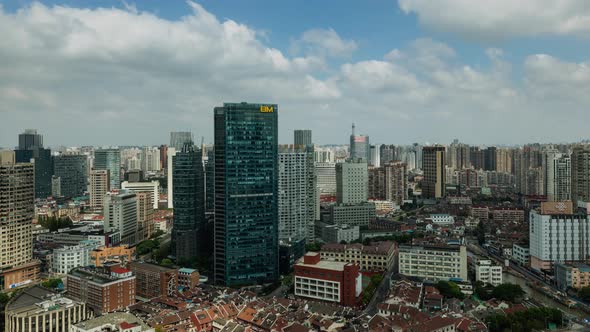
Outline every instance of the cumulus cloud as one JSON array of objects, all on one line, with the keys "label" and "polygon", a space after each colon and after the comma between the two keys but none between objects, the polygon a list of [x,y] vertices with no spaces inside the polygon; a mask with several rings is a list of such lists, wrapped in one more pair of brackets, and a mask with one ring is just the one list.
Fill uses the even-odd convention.
[{"label": "cumulus cloud", "polygon": [[294,41],[291,46],[291,51],[294,53],[302,53],[310,55],[314,55],[338,57],[350,56],[358,47],[355,41],[342,39],[337,32],[330,28],[331,29],[313,29],[305,31],[300,38]]},{"label": "cumulus cloud", "polygon": [[[348,55],[358,48],[355,42],[342,39],[334,30],[321,30],[320,34],[306,32],[298,39],[313,49],[289,55],[269,44],[256,29],[230,19],[220,20],[197,3],[189,2],[189,13],[180,19],[169,20],[136,8],[121,9],[113,8],[84,9],[35,3],[11,13],[0,9],[0,139],[0,146],[16,145],[16,135],[24,128],[37,128],[45,135],[47,144],[165,144],[170,130],[189,129],[211,141],[213,132],[212,108],[226,101],[274,102],[279,104],[281,141],[290,142],[292,128],[312,128],[317,143],[345,143],[350,122],[356,122],[359,131],[370,134],[373,142],[402,143],[430,140],[444,143],[455,137],[478,143],[485,142],[511,143],[532,140],[531,132],[549,130],[543,141],[563,136],[578,138],[587,131],[580,116],[563,116],[568,112],[575,115],[590,105],[590,97],[584,90],[589,84],[588,62],[571,63],[546,55],[533,55],[524,61],[524,78],[516,80],[500,49],[488,49],[489,65],[473,66],[461,63],[458,53],[446,44],[428,38],[415,40],[406,47],[398,46],[377,59],[349,60],[336,66],[330,57]],[[551,128],[557,117],[564,118],[568,126],[567,134]],[[533,130],[530,121],[536,121]]]},{"label": "cumulus cloud", "polygon": [[416,14],[420,23],[434,30],[440,30],[455,33],[473,39],[492,39],[544,35],[578,35],[582,36],[590,32],[590,3],[585,0],[504,0],[482,1],[460,0],[398,0],[399,7],[407,14]]}]

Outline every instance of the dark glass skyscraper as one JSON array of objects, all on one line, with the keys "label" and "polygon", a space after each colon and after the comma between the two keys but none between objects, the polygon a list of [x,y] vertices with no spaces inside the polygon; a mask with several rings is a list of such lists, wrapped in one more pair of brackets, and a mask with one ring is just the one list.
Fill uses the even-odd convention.
[{"label": "dark glass skyscraper", "polygon": [[215,214],[214,277],[217,284],[233,286],[275,281],[278,277],[278,116],[278,105],[238,103],[225,103],[223,107],[215,107],[214,112],[215,134]]},{"label": "dark glass skyscraper", "polygon": [[350,136],[350,159],[355,160],[362,159],[366,162],[370,162],[370,149],[369,136],[361,135],[355,135],[355,126],[353,123],[352,128],[352,133]]},{"label": "dark glass skyscraper", "polygon": [[94,165],[93,169],[98,170],[109,170],[110,176],[110,189],[120,189],[121,170],[120,165],[121,154],[119,149],[99,149],[94,152],[95,156]]},{"label": "dark glass skyscraper", "polygon": [[30,150],[34,147],[43,148],[43,137],[41,134],[37,134],[37,129],[26,129],[24,133],[19,134],[19,141],[18,150]]},{"label": "dark glass skyscraper", "polygon": [[174,203],[173,242],[174,250],[175,254],[178,259],[183,258],[189,259],[210,254],[204,252],[203,248],[207,247],[204,242],[213,240],[205,238],[203,233],[205,221],[204,204],[204,179],[202,159],[200,150],[195,149],[192,142],[188,140],[181,149],[173,158],[173,181]]},{"label": "dark glass skyscraper", "polygon": [[87,155],[62,155],[54,157],[54,172],[55,176],[60,177],[60,183],[61,195],[69,198],[81,196],[87,189],[87,180],[88,176],[87,171]]},{"label": "dark glass skyscraper", "polygon": [[43,136],[37,133],[37,131],[33,129],[28,129],[23,133],[19,135],[19,149],[15,151],[16,163],[30,163],[33,159],[35,171],[35,198],[45,198],[51,195],[51,180],[53,168],[51,153],[51,149],[43,149]]}]

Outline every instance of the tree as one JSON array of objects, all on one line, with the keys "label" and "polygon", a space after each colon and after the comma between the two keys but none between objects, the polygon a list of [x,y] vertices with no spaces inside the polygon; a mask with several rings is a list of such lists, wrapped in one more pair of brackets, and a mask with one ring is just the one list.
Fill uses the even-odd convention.
[{"label": "tree", "polygon": [[457,284],[453,282],[448,281],[444,281],[440,280],[435,286],[439,291],[441,294],[447,298],[451,298],[464,299],[465,295],[461,292],[461,290]]},{"label": "tree", "polygon": [[480,221],[477,226],[476,230],[477,238],[479,245],[483,245],[485,242],[485,236],[486,232],[484,223],[482,222],[484,221]]},{"label": "tree", "polygon": [[306,252],[309,251],[314,251],[316,252],[321,250],[322,244],[318,242],[312,242],[314,243],[309,243],[305,245]]},{"label": "tree", "polygon": [[5,304],[10,300],[10,296],[5,293],[1,293],[0,291],[0,304],[4,305]]},{"label": "tree", "polygon": [[161,261],[161,265],[167,267],[171,267],[173,264],[172,260],[171,260],[167,258],[166,258]]},{"label": "tree", "polygon": [[525,292],[519,285],[509,283],[505,283],[495,287],[492,293],[492,296],[497,299],[507,301],[514,302],[518,299],[522,298]]},{"label": "tree", "polygon": [[63,284],[62,280],[59,278],[51,278],[46,281],[43,282],[42,285],[44,287],[52,289],[58,288],[60,284]]}]

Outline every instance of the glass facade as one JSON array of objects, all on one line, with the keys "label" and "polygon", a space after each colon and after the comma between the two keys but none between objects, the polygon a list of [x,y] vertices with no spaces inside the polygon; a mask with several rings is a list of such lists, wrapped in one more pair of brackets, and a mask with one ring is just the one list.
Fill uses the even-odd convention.
[{"label": "glass facade", "polygon": [[74,197],[82,196],[87,189],[87,155],[62,155],[54,157],[54,175],[60,178],[60,188],[62,196],[71,198]]},{"label": "glass facade", "polygon": [[202,236],[205,222],[204,205],[204,179],[202,159],[200,150],[195,149],[191,141],[187,141],[184,145],[173,157],[173,187],[174,197],[173,248],[177,258],[191,258],[206,255],[201,248],[206,247],[203,242],[211,240]]},{"label": "glass facade", "polygon": [[223,107],[214,108],[215,134],[215,178],[214,275],[216,283],[229,286],[236,286],[277,281],[278,275],[278,164],[278,109],[277,105],[238,103],[225,103]]},{"label": "glass facade", "polygon": [[94,168],[92,169],[99,170],[110,170],[110,189],[120,189],[121,177],[121,155],[119,149],[99,149],[95,151]]},{"label": "glass facade", "polygon": [[46,198],[51,195],[51,181],[53,170],[53,161],[51,155],[51,150],[35,146],[30,146],[28,150],[20,149],[15,151],[15,158],[17,163],[30,163],[32,158],[34,160],[35,178],[35,198]]}]

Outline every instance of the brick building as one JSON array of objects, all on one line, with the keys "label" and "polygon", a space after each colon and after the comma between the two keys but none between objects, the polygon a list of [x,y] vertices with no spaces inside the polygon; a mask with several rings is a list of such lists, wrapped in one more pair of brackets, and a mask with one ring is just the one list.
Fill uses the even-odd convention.
[{"label": "brick building", "polygon": [[124,309],[135,303],[135,292],[136,294],[135,278],[129,270],[120,267],[104,268],[95,268],[85,267],[75,269],[69,272],[67,276],[67,292],[68,296],[86,303],[88,307],[92,309],[98,314],[106,313]]},{"label": "brick building", "polygon": [[329,302],[335,302],[347,306],[354,306],[358,304],[362,290],[362,279],[359,265],[354,263],[350,263],[321,260],[319,253],[312,252],[308,252],[299,262],[294,265],[295,287],[295,295],[297,296],[321,300]]},{"label": "brick building", "polygon": [[191,289],[198,286],[199,285],[199,281],[200,275],[198,271],[194,269],[186,268],[180,268],[178,271],[178,282],[179,286],[186,288]]},{"label": "brick building", "polygon": [[131,262],[129,266],[136,278],[136,292],[137,296],[147,299],[163,296],[168,296],[177,291],[178,283],[178,270],[153,264],[138,262]]},{"label": "brick building", "polygon": [[509,222],[514,222],[520,224],[524,222],[525,218],[524,210],[516,208],[503,208],[499,209],[492,210],[492,214],[494,222],[498,222],[502,223]]}]

